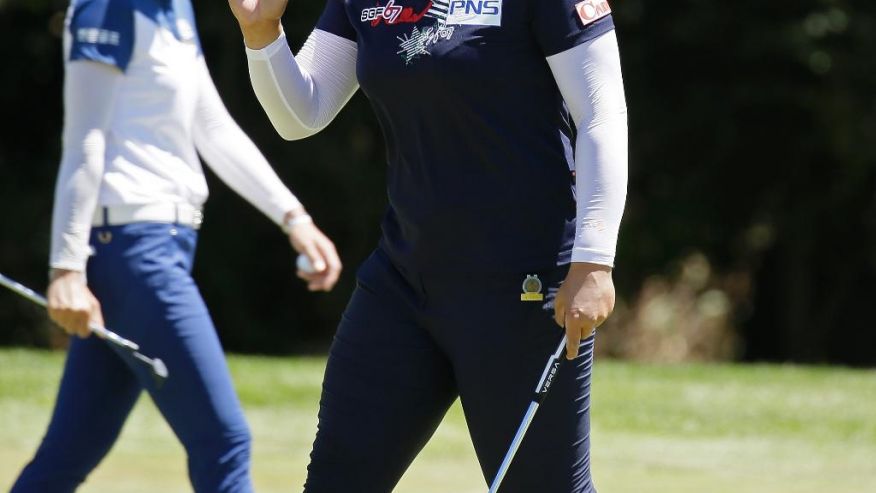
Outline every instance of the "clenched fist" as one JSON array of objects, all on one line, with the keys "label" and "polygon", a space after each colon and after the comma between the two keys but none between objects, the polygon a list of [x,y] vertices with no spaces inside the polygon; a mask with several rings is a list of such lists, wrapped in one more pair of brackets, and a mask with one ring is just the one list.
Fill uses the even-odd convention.
[{"label": "clenched fist", "polygon": [[51,275],[51,281],[47,292],[48,310],[51,319],[69,333],[84,338],[89,336],[91,332],[88,324],[104,325],[100,304],[88,288],[81,272],[53,269]]},{"label": "clenched fist", "polygon": [[229,5],[241,28],[246,45],[252,49],[261,49],[273,42],[279,37],[281,30],[280,20],[288,4],[288,0],[229,0]]},{"label": "clenched fist", "polygon": [[[312,272],[299,269],[297,275],[308,283],[308,288],[312,291],[330,291],[336,283],[342,270],[342,265],[333,242],[309,220],[290,227],[288,231],[289,240],[294,249],[300,254],[305,255],[313,268]],[[297,217],[308,216],[302,207],[286,213],[285,223]]]}]

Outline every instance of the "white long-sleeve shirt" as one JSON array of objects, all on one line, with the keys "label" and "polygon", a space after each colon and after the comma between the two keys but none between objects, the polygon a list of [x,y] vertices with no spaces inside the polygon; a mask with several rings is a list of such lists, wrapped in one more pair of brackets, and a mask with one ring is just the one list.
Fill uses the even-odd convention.
[{"label": "white long-sleeve shirt", "polygon": [[89,254],[88,240],[95,208],[121,205],[188,204],[200,209],[209,195],[199,155],[225,183],[280,225],[285,214],[301,204],[283,184],[261,153],[228,114],[210,77],[195,30],[189,2],[169,2],[155,10],[140,10],[135,3],[106,0],[75,0],[69,8],[65,38],[65,66],[63,151],[55,194],[50,265],[54,268],[83,270]]}]

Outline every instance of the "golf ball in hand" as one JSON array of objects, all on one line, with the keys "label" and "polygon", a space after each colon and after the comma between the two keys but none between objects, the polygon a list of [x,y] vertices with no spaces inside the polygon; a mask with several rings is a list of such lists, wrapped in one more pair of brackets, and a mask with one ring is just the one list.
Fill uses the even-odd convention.
[{"label": "golf ball in hand", "polygon": [[297,258],[296,263],[296,268],[305,273],[311,274],[316,272],[316,270],[307,256],[301,253]]}]

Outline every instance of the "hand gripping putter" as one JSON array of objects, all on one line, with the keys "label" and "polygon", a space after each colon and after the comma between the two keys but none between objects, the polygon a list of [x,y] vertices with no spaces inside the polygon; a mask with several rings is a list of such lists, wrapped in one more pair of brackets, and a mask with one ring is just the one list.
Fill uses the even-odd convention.
[{"label": "hand gripping putter", "polygon": [[[149,368],[154,379],[157,388],[160,388],[169,375],[167,368],[163,362],[157,358],[150,358],[140,353],[138,344],[126,339],[102,326],[91,323],[89,325],[91,332],[107,342],[120,348],[126,351],[133,356],[135,360]],[[0,273],[0,285],[4,286],[22,297],[27,299],[43,307],[47,307],[47,300],[42,296],[23,285],[9,278]]]},{"label": "hand gripping putter", "polygon": [[537,410],[552,386],[562,362],[566,345],[565,334],[561,339],[558,346],[548,361],[537,385],[531,402],[515,435],[496,475],[489,489],[489,493],[497,493],[531,423]]}]

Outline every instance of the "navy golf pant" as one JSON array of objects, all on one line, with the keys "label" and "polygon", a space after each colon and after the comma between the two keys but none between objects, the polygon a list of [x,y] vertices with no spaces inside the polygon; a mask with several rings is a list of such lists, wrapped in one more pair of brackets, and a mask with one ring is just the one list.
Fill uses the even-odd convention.
[{"label": "navy golf pant", "polygon": [[[564,332],[552,320],[552,301],[567,269],[556,269],[538,273],[547,292],[545,302],[521,302],[521,285],[527,273],[508,275],[417,275],[397,269],[379,249],[367,260],[358,273],[358,285],[345,312],[331,348],[320,404],[318,433],[312,450],[305,492],[310,493],[390,493],[414,458],[427,442],[452,403],[459,396],[485,481],[490,482],[495,474],[527,408],[544,367]],[[579,358],[562,366],[555,383],[536,416],[500,491],[504,493],[593,493],[589,456],[589,414],[590,374],[593,361],[593,338],[583,341]]]},{"label": "navy golf pant", "polygon": [[12,489],[12,493],[73,493],[110,449],[143,388],[147,391],[187,451],[190,480],[197,493],[250,493],[252,489],[249,475],[250,435],[212,321],[190,274],[196,242],[196,232],[188,228],[166,224],[145,223],[95,229],[91,239],[97,253],[88,262],[89,285],[102,304],[107,326],[140,344],[142,353],[162,358],[171,374],[162,389],[157,391],[149,371],[128,355],[94,337],[72,340],[50,426],[33,460],[26,467]]}]

